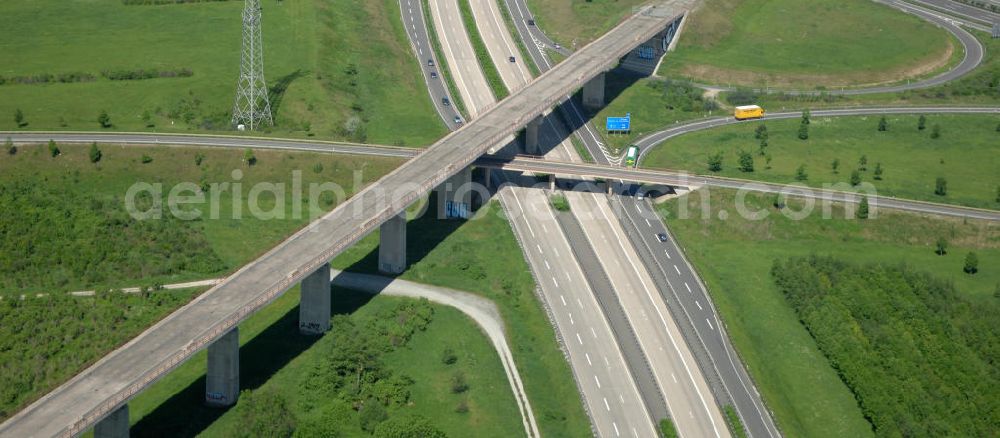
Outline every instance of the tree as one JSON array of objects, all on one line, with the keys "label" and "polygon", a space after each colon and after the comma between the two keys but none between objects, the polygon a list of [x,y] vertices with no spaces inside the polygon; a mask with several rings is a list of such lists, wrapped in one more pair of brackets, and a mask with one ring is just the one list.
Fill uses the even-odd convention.
[{"label": "tree", "polygon": [[859,159],[858,164],[858,170],[861,171],[865,171],[867,170],[867,166],[868,160],[866,155],[862,155]]},{"label": "tree", "polygon": [[784,194],[780,193],[776,193],[774,197],[773,202],[773,206],[778,209],[782,209],[786,206],[786,202]]},{"label": "tree", "polygon": [[142,120],[144,123],[146,128],[151,128],[155,127],[155,123],[152,119],[152,117],[151,113],[147,110],[145,110],[142,115]]},{"label": "tree", "polygon": [[804,120],[803,120],[798,131],[798,138],[801,140],[807,140],[809,137],[808,126],[808,122]]},{"label": "tree", "polygon": [[879,121],[878,126],[878,131],[883,132],[888,130],[888,122],[885,116],[882,116]]},{"label": "tree", "polygon": [[935,254],[942,256],[947,254],[947,250],[948,244],[947,240],[943,237],[939,237],[936,242]]},{"label": "tree", "polygon": [[377,426],[388,418],[386,411],[382,404],[375,400],[369,399],[364,404],[359,415],[359,420],[361,428],[366,431],[370,432],[374,431]]},{"label": "tree", "polygon": [[768,145],[768,139],[763,137],[760,141],[758,153],[761,157],[762,156],[766,155],[766,149]]},{"label": "tree", "polygon": [[851,172],[850,179],[850,183],[852,186],[856,186],[860,184],[862,180],[861,179],[860,173],[858,170],[854,170]]},{"label": "tree", "polygon": [[[9,155],[14,155],[17,153],[17,149],[9,136],[5,142],[4,147],[6,151]],[[1000,187],[998,187],[998,199],[1000,199]]]},{"label": "tree", "polygon": [[941,130],[940,125],[936,124],[932,126],[932,131],[930,135],[931,138],[934,139],[940,138],[941,134]]},{"label": "tree", "polygon": [[840,163],[839,159],[834,159],[831,165],[832,172],[835,174],[839,174],[839,169]]},{"label": "tree", "polygon": [[25,118],[23,113],[21,109],[19,108],[15,110],[14,116],[14,120],[18,128],[21,128],[28,125],[25,122]]},{"label": "tree", "polygon": [[802,113],[802,124],[807,125],[811,123],[810,119],[811,115],[811,113],[809,109],[804,109]]},{"label": "tree", "polygon": [[458,358],[453,349],[447,348],[443,351],[442,358],[442,363],[448,365],[453,364],[457,362]]},{"label": "tree", "polygon": [[947,183],[946,179],[942,177],[938,177],[936,180],[934,194],[941,196],[946,196],[947,192]]},{"label": "tree", "polygon": [[383,422],[376,427],[373,434],[375,438],[445,438],[447,435],[436,427],[427,419],[418,415],[406,415],[408,416],[396,417]]},{"label": "tree", "polygon": [[241,392],[237,409],[239,421],[238,435],[242,437],[272,437],[279,438],[290,437],[294,431],[296,422],[293,411],[289,407],[284,397],[274,389],[260,389],[256,391],[245,390]]},{"label": "tree", "polygon": [[875,166],[874,173],[874,179],[877,180],[882,180],[883,169],[880,162],[877,162]]},{"label": "tree", "polygon": [[96,163],[100,161],[102,157],[102,153],[98,147],[97,143],[93,142],[90,148],[89,153],[89,158],[92,163]]},{"label": "tree", "polygon": [[456,394],[463,393],[469,389],[469,385],[467,382],[463,372],[459,370],[454,373],[451,379],[451,391]]},{"label": "tree", "polygon": [[141,157],[141,163],[143,164],[147,164],[152,162],[153,160],[153,158],[146,154],[143,154]]},{"label": "tree", "polygon": [[772,157],[770,154],[766,154],[768,155],[765,155],[765,168],[767,169],[771,169],[771,165]]},{"label": "tree", "polygon": [[709,155],[707,165],[708,163],[708,170],[714,172],[718,172],[722,170],[723,153],[721,151],[714,154]]},{"label": "tree", "polygon": [[755,130],[755,138],[758,139],[764,139],[768,137],[768,134],[766,124],[760,123]]},{"label": "tree", "polygon": [[60,155],[61,153],[57,145],[54,141],[50,139],[48,143],[48,149],[52,158],[56,157]]},{"label": "tree", "polygon": [[978,259],[977,255],[973,252],[969,252],[965,259],[964,267],[963,271],[969,274],[974,274],[978,272]]},{"label": "tree", "polygon": [[867,196],[863,196],[861,200],[858,208],[856,212],[856,219],[867,219],[869,216],[869,202]]},{"label": "tree", "polygon": [[99,115],[97,119],[98,122],[102,128],[109,128],[113,126],[110,118],[108,114],[105,110],[102,110]]},{"label": "tree", "polygon": [[922,114],[922,115],[919,116],[918,122],[917,129],[921,131],[925,129],[926,127],[926,116]]},{"label": "tree", "polygon": [[254,166],[257,162],[257,160],[253,151],[253,150],[249,148],[245,150],[244,157],[244,162],[246,162],[248,166]]},{"label": "tree", "polygon": [[804,164],[799,166],[796,173],[796,180],[801,181],[806,181],[808,178],[805,165]]},{"label": "tree", "polygon": [[200,164],[204,161],[205,157],[206,156],[202,153],[199,152],[195,154],[195,162],[196,166],[200,166]]},{"label": "tree", "polygon": [[749,173],[754,171],[754,160],[753,156],[750,152],[741,150],[739,153],[739,169],[740,171]]}]

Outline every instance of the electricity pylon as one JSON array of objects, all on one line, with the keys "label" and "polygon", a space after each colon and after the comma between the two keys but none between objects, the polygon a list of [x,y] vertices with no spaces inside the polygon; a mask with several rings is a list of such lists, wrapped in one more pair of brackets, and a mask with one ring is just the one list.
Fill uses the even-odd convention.
[{"label": "electricity pylon", "polygon": [[262,124],[273,125],[271,110],[263,69],[263,50],[261,24],[261,11],[260,0],[245,0],[245,5],[242,16],[242,44],[240,76],[238,82],[233,114],[232,125],[237,128],[253,130]]}]

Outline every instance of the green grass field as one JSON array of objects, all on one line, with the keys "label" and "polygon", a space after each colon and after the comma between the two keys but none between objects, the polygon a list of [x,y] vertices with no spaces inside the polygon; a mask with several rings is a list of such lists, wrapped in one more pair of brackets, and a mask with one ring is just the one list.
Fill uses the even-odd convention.
[{"label": "green grass field", "polygon": [[[498,306],[504,319],[513,355],[524,382],[526,391],[544,436],[572,437],[590,435],[589,423],[569,367],[556,341],[555,333],[534,293],[535,284],[511,229],[498,203],[491,201],[487,210],[477,213],[476,219],[465,222],[441,221],[429,218],[433,213],[410,221],[408,228],[407,256],[410,267],[400,278],[473,292],[494,301]],[[373,233],[334,260],[333,266],[363,272],[374,272],[377,268],[377,233]]]},{"label": "green grass field", "polygon": [[709,0],[691,16],[680,37],[676,52],[669,55],[658,74],[669,77],[681,76],[708,83],[757,86],[813,88],[819,86],[847,86],[891,82],[923,76],[939,70],[961,58],[961,48],[946,32],[923,20],[890,7],[863,0]]},{"label": "green grass field", "polygon": [[632,13],[632,7],[644,4],[647,0],[529,0],[527,4],[534,15],[538,28],[546,33],[550,38],[568,48],[576,48],[581,47],[600,36],[615,26],[626,16]]},{"label": "green grass field", "polygon": [[[147,6],[126,6],[119,0],[74,1],[40,0],[28,2],[4,2],[0,7],[0,77],[81,72],[97,76],[93,82],[20,85],[0,85],[0,130],[15,129],[14,112],[21,109],[30,130],[99,130],[98,113],[107,110],[116,131],[227,131],[239,68],[242,2],[235,1]],[[428,145],[447,132],[431,105],[415,58],[402,26],[398,3],[390,0],[367,1],[350,8],[321,0],[264,2],[263,18],[265,70],[276,116],[275,135],[343,139],[385,144]],[[110,81],[100,76],[102,70],[190,68],[194,76],[130,81]],[[153,127],[148,127],[141,117],[148,110]]]},{"label": "green grass field", "polygon": [[[93,165],[88,158],[88,145],[58,145],[63,154],[51,159],[46,146],[21,146],[16,154],[0,156],[0,174],[4,181],[23,181],[78,193],[111,203],[124,212],[127,191],[136,181],[162,185],[164,198],[176,184],[187,182],[195,184],[230,183],[229,189],[219,191],[218,216],[213,220],[210,206],[202,206],[202,219],[188,222],[193,233],[207,242],[211,250],[227,268],[216,273],[188,272],[167,276],[111,277],[101,284],[113,287],[134,286],[139,280],[144,285],[156,283],[166,284],[203,278],[207,275],[222,275],[228,270],[234,270],[268,249],[310,221],[309,184],[333,182],[342,186],[349,195],[401,164],[397,159],[297,152],[255,151],[257,165],[247,166],[243,161],[244,150],[202,149],[163,146],[153,147],[123,147],[119,145],[99,145],[103,155],[99,163]],[[286,192],[282,208],[275,210],[284,213],[284,219],[253,216],[248,200],[251,189],[258,183],[284,184]],[[303,193],[300,218],[294,217],[292,185],[294,171],[300,171]],[[315,215],[332,209],[337,201],[334,196],[322,195],[317,198]],[[275,208],[276,197],[263,193],[256,204],[265,213]],[[56,290],[78,290],[96,286],[72,278]],[[238,218],[234,208],[232,183],[242,183]],[[73,218],[52,218],[54,231],[72,225]],[[72,242],[83,251],[98,242]],[[359,171],[361,185],[353,187],[354,171]],[[50,245],[59,251],[57,242],[35,242],[35,245]],[[195,163],[196,154],[204,155],[200,166]],[[144,154],[153,160],[148,164],[141,163]],[[238,180],[233,177],[234,170],[243,173]],[[36,285],[27,285],[27,291],[37,291]],[[169,214],[169,206],[164,202],[163,211]],[[211,201],[211,189],[204,198]],[[52,233],[52,238],[64,238],[56,233]]]},{"label": "green grass field", "polygon": [[[813,254],[834,256],[858,263],[905,263],[914,270],[927,272],[943,280],[953,282],[958,291],[972,301],[995,300],[993,293],[1000,280],[1000,231],[995,223],[936,218],[879,210],[877,218],[862,221],[845,219],[842,207],[833,205],[833,219],[824,221],[818,211],[804,220],[795,221],[784,216],[772,207],[772,195],[748,194],[746,204],[749,209],[769,211],[768,218],[755,221],[735,215],[735,191],[713,189],[707,192],[712,203],[708,217],[701,216],[701,191],[659,206],[668,224],[706,284],[732,339],[783,433],[788,436],[832,437],[872,435],[871,428],[850,392],[821,353],[773,281],[770,272],[774,260]],[[968,251],[975,251],[980,259],[980,272],[972,276],[962,272],[963,260]],[[949,251],[944,257],[934,254],[934,245],[939,236],[949,240]],[[679,202],[688,203],[689,219],[679,219]],[[801,209],[801,201],[789,200],[789,208]],[[727,219],[719,219],[722,210]]]},{"label": "green grass field", "polygon": [[[867,171],[861,172],[862,181],[874,184],[879,195],[996,209],[1000,208],[997,198],[1000,185],[1000,135],[1000,117],[989,115],[938,115],[928,114],[925,131],[918,131],[918,115],[889,115],[889,130],[881,133],[877,129],[879,117],[850,117],[812,118],[808,140],[798,140],[799,119],[766,121],[769,137],[766,153],[773,157],[768,170],[765,158],[758,154],[759,142],[753,134],[759,122],[741,124],[680,136],[663,144],[644,155],[643,167],[680,169],[696,173],[783,183],[795,183],[798,166],[805,165],[810,186],[819,187],[826,183],[848,182],[862,155],[868,156]],[[754,153],[754,173],[740,172],[737,164],[738,152],[742,149]],[[724,153],[723,170],[717,173],[709,172],[706,164],[709,154]],[[934,195],[936,177],[944,177],[947,182],[947,196]],[[881,163],[884,169],[883,180],[874,180],[875,163]],[[934,124],[941,127],[940,138],[931,138]],[[839,173],[832,173],[833,160],[840,160]]]}]

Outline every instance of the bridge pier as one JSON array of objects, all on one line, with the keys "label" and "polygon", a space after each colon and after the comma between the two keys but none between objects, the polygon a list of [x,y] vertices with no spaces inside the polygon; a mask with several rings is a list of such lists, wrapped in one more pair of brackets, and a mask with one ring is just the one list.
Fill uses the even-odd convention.
[{"label": "bridge pier", "polygon": [[235,327],[207,347],[208,363],[206,377],[206,390],[205,403],[210,406],[221,407],[234,405],[238,399],[239,391],[239,327]]},{"label": "bridge pier", "polygon": [[483,171],[484,179],[483,186],[487,188],[488,190],[491,185],[491,176],[492,169],[488,167],[482,167]]},{"label": "bridge pier", "polygon": [[525,153],[531,155],[542,155],[539,139],[539,129],[543,121],[543,116],[540,115],[531,121],[526,125],[525,136]]},{"label": "bridge pier", "polygon": [[391,274],[400,274],[406,269],[406,211],[404,210],[381,225],[380,230],[379,261],[378,268],[380,272]]},{"label": "bridge pier", "polygon": [[126,403],[97,423],[94,428],[94,438],[129,438],[129,409]]},{"label": "bridge pier", "polygon": [[438,219],[453,219],[457,218],[464,219],[468,218],[471,214],[472,183],[472,170],[471,166],[467,166],[451,177],[435,189],[437,194],[437,215]]},{"label": "bridge pier", "polygon": [[299,309],[300,313],[299,329],[301,334],[322,334],[330,329],[331,306],[330,265],[326,263],[301,281],[301,293]]},{"label": "bridge pier", "polygon": [[584,106],[589,109],[597,109],[605,106],[605,79],[606,73],[601,72],[584,85],[582,95]]}]

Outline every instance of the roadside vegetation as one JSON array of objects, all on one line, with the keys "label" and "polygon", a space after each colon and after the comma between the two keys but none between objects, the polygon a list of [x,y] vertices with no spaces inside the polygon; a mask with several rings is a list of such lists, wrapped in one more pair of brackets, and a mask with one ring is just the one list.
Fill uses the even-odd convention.
[{"label": "roadside vegetation", "polygon": [[497,67],[492,60],[476,24],[469,0],[459,0],[458,3],[462,17],[463,23],[475,52],[478,63],[489,85],[495,100],[499,101],[508,96],[509,92],[503,82]]},{"label": "roadside vegetation", "polygon": [[710,0],[692,14],[684,28],[675,52],[669,55],[670,62],[663,63],[659,74],[668,77],[684,77],[714,84],[813,89],[818,86],[837,87],[892,82],[939,72],[962,58],[962,48],[947,32],[921,19],[888,6],[864,0]]},{"label": "roadside vegetation", "polygon": [[30,295],[23,298],[7,295],[0,298],[0,420],[5,420],[36,399],[56,387],[93,362],[138,334],[176,308],[184,304],[198,294],[198,290],[189,289],[137,294],[124,294],[116,291],[99,293],[91,297],[75,297],[64,294]]},{"label": "roadside vegetation", "polygon": [[[862,183],[872,183],[880,195],[993,209],[1000,209],[1000,175],[996,171],[1000,166],[1000,118],[992,115],[902,115],[812,118],[808,124],[799,119],[776,120],[745,123],[679,136],[644,154],[642,167],[680,169],[699,174],[707,174],[780,183],[802,183],[816,188],[831,183],[841,183],[841,189],[849,190]],[[945,188],[939,191],[938,178],[944,179]]]},{"label": "roadside vegetation", "polygon": [[[831,219],[822,219],[822,206],[817,204],[812,214],[799,221],[783,215],[806,207],[803,200],[752,193],[745,195],[746,207],[767,217],[753,221],[735,213],[736,191],[719,189],[702,189],[691,194],[657,206],[695,268],[703,278],[738,353],[745,363],[782,432],[789,436],[872,436],[872,427],[852,391],[818,345],[770,275],[774,262],[809,255],[828,256],[858,264],[885,263],[890,266],[907,265],[910,272],[922,272],[953,285],[955,294],[971,305],[996,305],[1000,271],[1000,230],[994,222],[933,217],[877,209],[870,219],[859,220],[841,204],[831,205]],[[973,275],[964,271],[966,257],[972,251],[978,256],[978,271]],[[711,203],[703,213],[702,201],[706,195]],[[687,219],[681,218],[680,204],[687,208]],[[865,299],[856,305],[882,305]],[[938,241],[944,242],[945,252],[938,252]]]},{"label": "roadside vegetation", "polygon": [[[514,359],[523,379],[526,392],[544,436],[572,437],[590,435],[590,424],[582,404],[571,370],[557,342],[555,333],[536,295],[534,279],[498,202],[491,201],[469,221],[442,221],[432,218],[436,199],[431,195],[429,213],[420,218],[411,220],[408,225],[407,259],[411,266],[399,278],[476,293],[497,303],[503,318]],[[372,274],[377,271],[377,255],[378,235],[374,232],[333,261],[333,267]]]},{"label": "roadside vegetation", "polygon": [[775,261],[771,275],[803,324],[857,400],[865,416],[879,436],[929,435],[934,436],[987,436],[995,432],[1000,424],[1000,372],[994,359],[1000,354],[1000,329],[995,322],[1000,306],[1000,299],[972,302],[956,290],[954,285],[909,267],[889,263],[857,265],[834,258],[814,256]]},{"label": "roadside vegetation", "polygon": [[[334,287],[332,330],[321,337],[300,335],[298,327],[299,290],[295,288],[241,324],[241,395],[237,406],[226,411],[203,406],[206,357],[203,351],[145,391],[130,403],[134,436],[294,436],[298,437],[333,436],[458,436],[474,427],[494,432],[521,428],[520,416],[495,349],[472,321],[453,308],[405,298],[376,296]],[[465,333],[457,339],[453,333]]]},{"label": "roadside vegetation", "polygon": [[[0,129],[55,130],[95,130],[181,132],[232,132],[229,125],[239,67],[242,2],[204,2],[146,7],[128,6],[117,0],[81,3],[50,0],[27,2],[4,2],[0,7],[0,57],[5,60],[4,78],[23,78],[0,85]],[[276,125],[260,133],[298,137],[308,137],[415,146],[428,145],[447,132],[431,103],[403,27],[397,2],[389,0],[368,1],[349,8],[318,0],[275,2],[265,5],[263,13],[265,71]],[[98,123],[98,116],[105,109],[111,124]],[[114,41],[115,51],[106,50],[108,41]],[[20,109],[22,122],[15,122],[14,115]],[[74,22],[72,29],[63,29],[65,22]],[[37,32],[46,27],[60,32]]]}]

